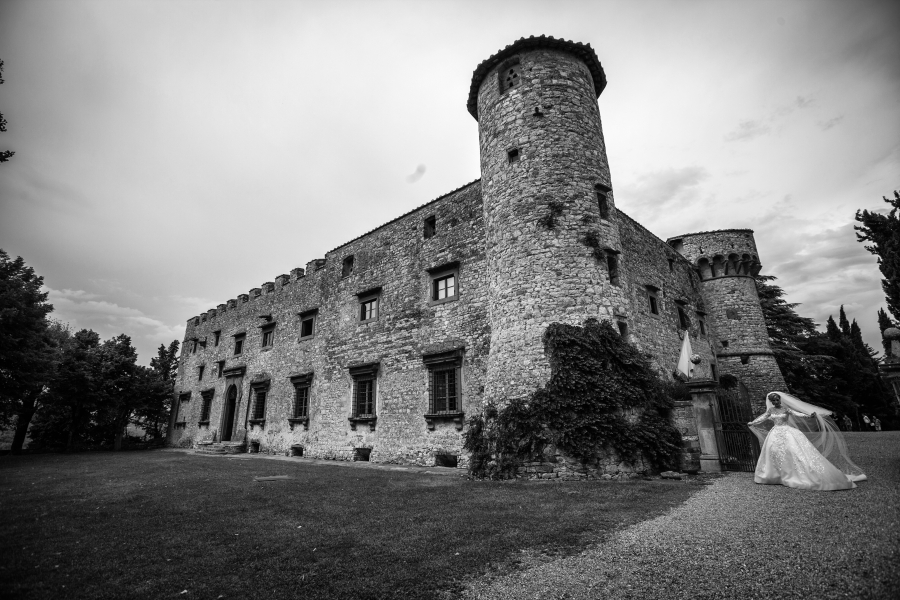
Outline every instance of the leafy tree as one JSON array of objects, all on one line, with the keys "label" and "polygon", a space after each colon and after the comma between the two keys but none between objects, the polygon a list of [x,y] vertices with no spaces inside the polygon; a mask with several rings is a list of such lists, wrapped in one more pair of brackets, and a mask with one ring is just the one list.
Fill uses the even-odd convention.
[{"label": "leafy tree", "polygon": [[150,368],[156,385],[147,390],[148,395],[144,404],[137,412],[141,423],[148,435],[155,439],[164,438],[174,395],[174,388],[179,362],[178,354],[179,344],[178,340],[173,340],[168,347],[162,344],[158,348],[156,357],[152,358],[150,362]]},{"label": "leafy tree", "polygon": [[894,191],[894,199],[883,197],[884,201],[893,208],[886,214],[865,210],[856,212],[855,218],[861,225],[853,227],[857,232],[857,241],[862,242],[871,242],[864,247],[871,253],[877,256],[879,267],[884,277],[882,281],[882,287],[886,295],[888,309],[895,320],[900,320],[900,218],[897,213],[900,208],[900,192]]},{"label": "leafy tree", "polygon": [[0,427],[8,427],[15,416],[16,428],[12,451],[19,452],[39,398],[48,383],[52,373],[54,356],[54,336],[49,330],[49,322],[47,316],[54,308],[46,302],[48,294],[42,291],[43,279],[19,257],[12,259],[0,248]]},{"label": "leafy tree", "polygon": [[[14,151],[0,151],[0,162],[7,162],[15,153]],[[2,113],[0,113],[0,132],[6,132],[7,130],[6,126],[7,122]],[[0,84],[5,83],[2,77],[2,73],[4,65],[4,61],[0,60]]]}]

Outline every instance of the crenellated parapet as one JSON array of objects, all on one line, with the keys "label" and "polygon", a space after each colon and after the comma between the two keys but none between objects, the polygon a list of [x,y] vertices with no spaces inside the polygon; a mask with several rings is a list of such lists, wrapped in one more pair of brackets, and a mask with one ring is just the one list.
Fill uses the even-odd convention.
[{"label": "crenellated parapet", "polygon": [[668,238],[667,243],[694,265],[702,280],[733,276],[754,277],[759,273],[761,266],[752,230],[748,229],[727,229],[693,233]]}]

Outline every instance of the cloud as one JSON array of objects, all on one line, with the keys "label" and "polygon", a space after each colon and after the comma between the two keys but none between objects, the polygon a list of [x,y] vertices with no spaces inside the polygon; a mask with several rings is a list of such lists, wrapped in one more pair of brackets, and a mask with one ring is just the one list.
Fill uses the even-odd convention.
[{"label": "cloud", "polygon": [[845,118],[841,115],[830,119],[826,121],[818,121],[817,126],[824,131],[826,131],[832,128],[838,124]]},{"label": "cloud", "polygon": [[725,141],[748,141],[767,133],[772,129],[760,120],[746,120],[740,122],[736,130],[725,135]]},{"label": "cloud", "polygon": [[406,177],[406,181],[409,183],[414,183],[418,181],[425,174],[426,170],[426,165],[422,164],[419,164],[413,173]]},{"label": "cloud", "polygon": [[124,306],[104,300],[100,295],[88,291],[67,289],[59,290],[48,288],[49,298],[54,307],[53,318],[70,324],[74,330],[93,329],[105,339],[123,333],[130,336],[141,357],[141,362],[148,362],[154,348],[162,343],[167,344],[173,339],[182,339],[184,332],[184,324],[170,325],[145,313],[138,309]]},{"label": "cloud", "polygon": [[671,168],[640,174],[635,181],[622,187],[622,196],[627,199],[629,206],[643,207],[652,205],[657,207],[678,201],[682,204],[696,199],[699,194],[699,185],[709,178],[709,174],[704,168],[697,166],[677,168]]}]

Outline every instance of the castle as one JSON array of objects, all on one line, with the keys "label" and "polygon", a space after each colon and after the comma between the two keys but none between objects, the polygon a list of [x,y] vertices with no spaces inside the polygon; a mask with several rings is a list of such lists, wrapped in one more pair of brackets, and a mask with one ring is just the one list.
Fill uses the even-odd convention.
[{"label": "castle", "polygon": [[[786,387],[771,350],[753,277],[761,268],[752,232],[745,229],[691,233],[662,241],[616,207],[597,99],[606,86],[604,70],[591,46],[544,36],[521,39],[482,62],[473,73],[467,108],[479,124],[481,177],[328,252],[325,256],[188,320],[168,442],[184,447],[219,444],[252,451],[335,459],[464,466],[463,437],[466,416],[479,413],[485,403],[529,394],[550,377],[541,337],[552,321],[581,325],[588,317],[612,321],[628,341],[652,355],[661,374],[672,374],[686,335],[699,359],[690,383],[692,400],[679,403],[672,416],[685,441],[687,459],[705,470],[718,470],[738,452],[726,434],[730,423],[763,409],[765,392]],[[727,373],[738,381],[740,415],[722,406],[716,380]]]}]

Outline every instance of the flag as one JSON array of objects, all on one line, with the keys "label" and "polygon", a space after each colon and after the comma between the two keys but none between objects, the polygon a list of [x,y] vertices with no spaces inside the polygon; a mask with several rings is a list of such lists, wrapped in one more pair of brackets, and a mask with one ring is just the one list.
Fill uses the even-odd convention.
[{"label": "flag", "polygon": [[693,376],[694,366],[691,362],[692,350],[689,338],[690,338],[688,331],[684,331],[684,338],[676,370],[689,379]]}]

